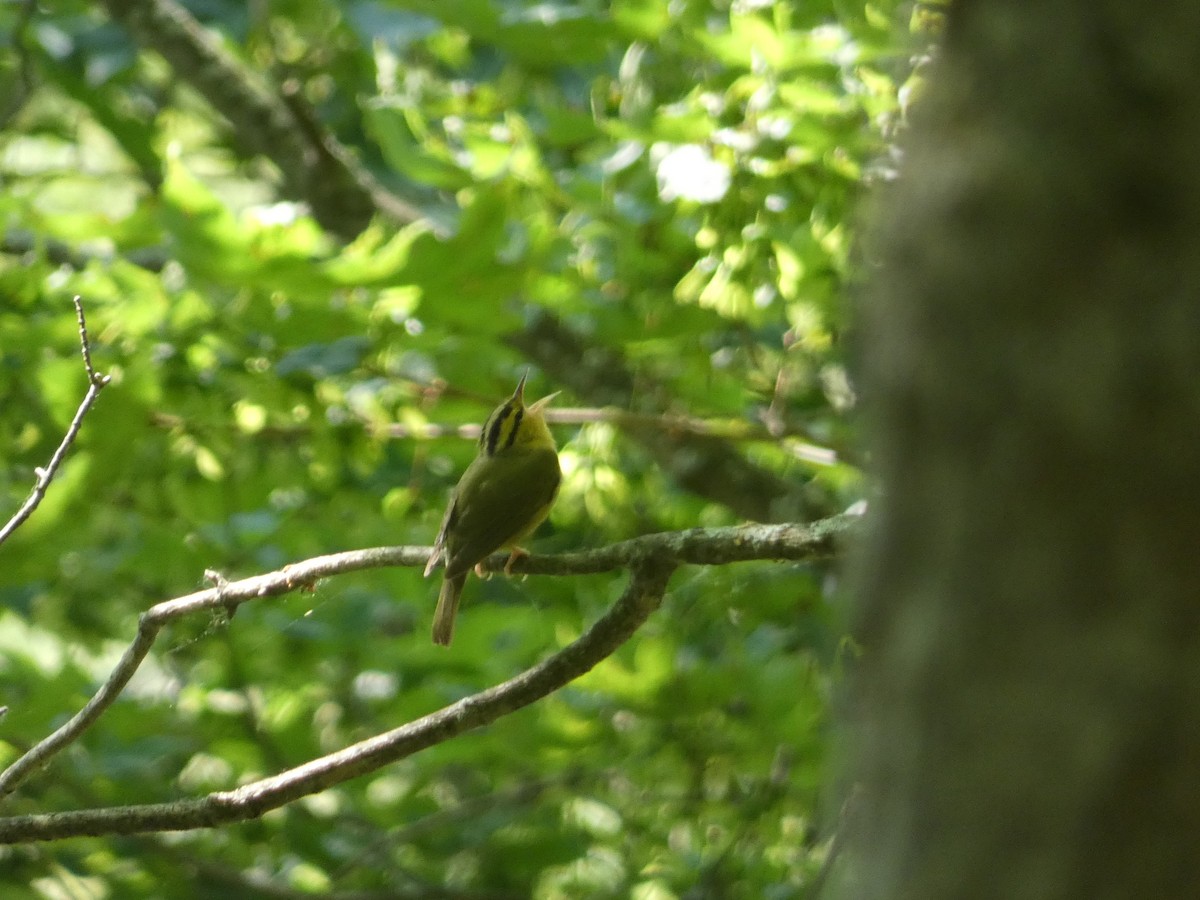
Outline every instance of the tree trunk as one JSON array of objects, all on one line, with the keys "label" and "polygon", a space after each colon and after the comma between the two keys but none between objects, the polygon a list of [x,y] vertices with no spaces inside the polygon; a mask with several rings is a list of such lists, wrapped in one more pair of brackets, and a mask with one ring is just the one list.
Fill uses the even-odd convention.
[{"label": "tree trunk", "polygon": [[863,382],[882,490],[860,563],[856,625],[864,650],[852,706],[853,774],[861,799],[855,842],[838,895],[848,899],[1192,898],[1200,895],[1200,2],[1163,2],[962,0],[953,6],[939,63],[909,143],[900,181],[885,199],[873,247],[879,268],[864,303]]}]

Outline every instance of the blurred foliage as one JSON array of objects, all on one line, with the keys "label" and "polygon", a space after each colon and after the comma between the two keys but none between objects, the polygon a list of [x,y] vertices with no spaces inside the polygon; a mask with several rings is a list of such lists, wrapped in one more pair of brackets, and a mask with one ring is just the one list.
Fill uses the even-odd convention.
[{"label": "blurred foliage", "polygon": [[[468,440],[420,437],[428,425],[479,423],[527,365],[511,339],[549,312],[596,353],[613,350],[628,368],[632,412],[705,422],[749,462],[813,489],[819,515],[859,499],[861,474],[844,453],[854,442],[844,344],[856,207],[865,183],[882,172],[909,62],[894,34],[914,13],[901,3],[639,0],[594,2],[195,0],[187,8],[244,62],[290,92],[380,180],[422,205],[430,221],[398,230],[379,221],[346,245],[316,226],[267,162],[241,157],[229,128],[155,53],[143,51],[93,3],[0,4],[0,227],[0,516],[16,510],[64,432],[86,387],[70,296],[84,297],[97,369],[113,377],[40,509],[0,551],[0,764],[8,762],[86,702],[152,603],[202,587],[205,568],[236,578],[341,548],[431,542],[449,489],[474,452]],[[761,564],[679,571],[661,613],[612,659],[546,703],[254,822],[213,831],[0,849],[0,888],[5,897],[201,897],[274,890],[480,897],[799,897],[822,863],[829,826],[818,805],[839,636],[829,597],[837,583],[823,567]],[[434,648],[427,634],[436,586],[417,571],[389,570],[339,578],[310,593],[244,606],[233,620],[178,624],[102,723],[5,806],[9,814],[160,801],[238,785],[404,722],[513,674],[571,640],[621,589],[620,577],[469,582],[453,648]],[[558,424],[566,480],[554,514],[531,545],[542,552],[594,546],[648,531],[736,522],[723,505],[679,487],[617,423]],[[595,396],[566,394],[560,407],[609,403],[600,384]],[[534,390],[555,390],[564,372],[534,371]]]}]

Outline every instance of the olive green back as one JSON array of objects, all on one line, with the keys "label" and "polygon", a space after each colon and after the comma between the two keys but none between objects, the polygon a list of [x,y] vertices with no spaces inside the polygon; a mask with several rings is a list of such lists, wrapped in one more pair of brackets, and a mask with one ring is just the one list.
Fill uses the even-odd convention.
[{"label": "olive green back", "polygon": [[490,455],[480,454],[465,471],[456,489],[446,524],[446,576],[451,577],[463,573],[498,549],[510,546],[530,534],[545,518],[556,494],[561,478],[557,454],[551,447],[515,447]]}]

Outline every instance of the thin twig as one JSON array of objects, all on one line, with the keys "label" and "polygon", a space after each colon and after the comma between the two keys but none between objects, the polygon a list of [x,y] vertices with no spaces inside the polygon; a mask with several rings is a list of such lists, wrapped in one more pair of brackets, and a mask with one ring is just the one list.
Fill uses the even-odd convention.
[{"label": "thin twig", "polygon": [[[430,547],[383,547],[327,555],[299,562],[273,572],[234,581],[156,604],[140,616],[136,637],[98,691],[76,715],[0,773],[0,798],[12,792],[50,759],[81,736],[118,697],[150,651],[161,629],[172,620],[198,612],[222,609],[231,611],[244,602],[281,595],[310,586],[321,578],[371,568],[390,566],[424,567],[431,551]],[[518,559],[512,568],[513,573],[537,575],[578,575],[651,565],[672,568],[682,564],[722,565],[733,562],[769,559],[806,560],[831,556],[838,541],[854,527],[859,517],[843,515],[805,525],[750,525],[728,528],[694,529],[648,535],[593,550],[552,556],[532,555]],[[502,571],[508,557],[498,553],[481,564],[485,571]]]},{"label": "thin twig", "polygon": [[97,374],[93,367],[83,307],[79,296],[74,296],[73,301],[77,315],[83,359],[89,383],[89,388],[74,417],[64,437],[47,466],[35,468],[36,481],[32,492],[20,509],[0,530],[0,544],[7,540],[16,529],[27,520],[43,499],[50,483],[65,458],[67,451],[78,436],[84,417],[97,400],[100,392],[110,382],[110,376]]},{"label": "thin twig", "polygon": [[72,298],[75,307],[80,336],[82,353],[90,385],[99,383],[102,388],[110,380],[108,376],[101,377],[95,372],[92,361],[85,317],[80,297],[77,295]]},{"label": "thin twig", "polygon": [[[546,410],[545,418],[551,424],[575,425],[598,423],[611,424],[619,428],[635,428],[656,431],[678,437],[715,438],[732,441],[786,443],[796,457],[822,465],[834,465],[844,453],[812,441],[809,432],[797,426],[771,428],[738,420],[714,420],[668,414],[648,414],[632,412],[614,407],[566,407]],[[404,423],[392,423],[376,430],[394,439],[434,439],[451,436],[473,439],[478,437],[481,426],[473,424],[456,426],[431,423],[416,425]]]}]

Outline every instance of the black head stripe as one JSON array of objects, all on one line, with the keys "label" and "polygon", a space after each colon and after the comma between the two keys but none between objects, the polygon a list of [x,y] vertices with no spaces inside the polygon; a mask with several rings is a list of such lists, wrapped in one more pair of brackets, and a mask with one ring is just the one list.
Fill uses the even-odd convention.
[{"label": "black head stripe", "polygon": [[485,421],[481,430],[477,443],[481,451],[486,449],[488,440],[488,436],[494,425],[498,414],[494,411]]},{"label": "black head stripe", "polygon": [[513,412],[512,403],[506,403],[495,412],[485,427],[485,433],[480,437],[489,456],[495,453],[498,445],[503,428],[505,422]]},{"label": "black head stripe", "polygon": [[511,447],[514,443],[524,415],[524,407],[518,407],[515,412],[511,429],[510,429],[504,444],[505,449]]}]

